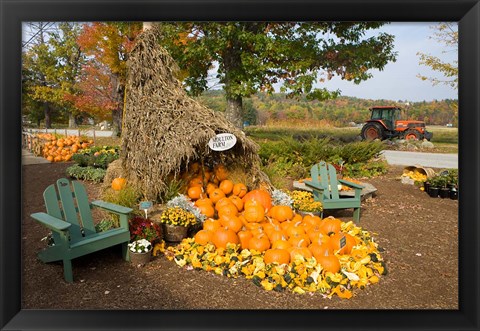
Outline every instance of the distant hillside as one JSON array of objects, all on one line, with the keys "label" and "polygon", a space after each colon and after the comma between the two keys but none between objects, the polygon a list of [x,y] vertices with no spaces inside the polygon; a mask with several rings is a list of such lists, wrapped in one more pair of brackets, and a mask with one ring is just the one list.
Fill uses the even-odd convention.
[{"label": "distant hillside", "polygon": [[[363,99],[343,96],[333,100],[321,101],[311,101],[304,98],[298,99],[288,99],[281,93],[270,95],[263,93],[259,93],[249,98],[244,98],[244,106],[245,110],[244,119],[251,124],[265,124],[273,121],[293,119],[302,120],[322,120],[337,126],[344,126],[351,122],[361,123],[370,117],[368,108],[378,105],[397,105],[407,110],[409,119],[423,120],[429,125],[444,125],[451,122],[456,127],[458,118],[457,114],[458,100],[447,99],[439,101],[424,102],[417,102]],[[200,102],[217,111],[225,111],[226,103],[223,90],[207,91],[198,98]]]}]

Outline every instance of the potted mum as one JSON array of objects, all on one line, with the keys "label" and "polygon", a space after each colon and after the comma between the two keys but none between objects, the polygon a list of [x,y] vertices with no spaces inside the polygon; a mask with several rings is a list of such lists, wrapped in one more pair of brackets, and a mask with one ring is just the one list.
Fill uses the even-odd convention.
[{"label": "potted mum", "polygon": [[323,209],[322,203],[314,200],[313,193],[306,191],[295,190],[290,192],[290,196],[293,200],[292,207],[297,212],[302,215],[309,214],[320,216]]},{"label": "potted mum", "polygon": [[145,239],[140,239],[132,242],[128,244],[131,264],[132,262],[135,266],[147,264],[151,260],[152,250],[152,243]]},{"label": "potted mum", "polygon": [[162,213],[160,219],[162,226],[165,240],[171,242],[178,242],[187,237],[189,227],[197,223],[197,219],[193,213],[182,208],[177,206],[173,207],[167,207]]}]

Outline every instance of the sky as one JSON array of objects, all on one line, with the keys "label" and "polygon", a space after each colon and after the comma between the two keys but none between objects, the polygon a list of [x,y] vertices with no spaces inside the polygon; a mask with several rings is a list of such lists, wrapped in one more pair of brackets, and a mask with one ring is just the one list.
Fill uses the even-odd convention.
[{"label": "sky", "polygon": [[372,70],[373,78],[356,85],[350,82],[334,79],[322,85],[332,90],[341,89],[341,95],[376,100],[380,99],[410,101],[427,101],[458,98],[458,90],[445,85],[432,86],[431,82],[422,80],[416,76],[420,74],[429,77],[443,77],[439,73],[432,71],[429,67],[419,64],[419,57],[416,52],[420,52],[436,56],[450,63],[458,59],[458,51],[449,49],[447,53],[444,45],[429,37],[433,36],[435,30],[431,28],[435,23],[431,22],[411,23],[393,23],[383,26],[378,30],[395,35],[394,50],[398,52],[397,61],[387,64],[383,71]]}]

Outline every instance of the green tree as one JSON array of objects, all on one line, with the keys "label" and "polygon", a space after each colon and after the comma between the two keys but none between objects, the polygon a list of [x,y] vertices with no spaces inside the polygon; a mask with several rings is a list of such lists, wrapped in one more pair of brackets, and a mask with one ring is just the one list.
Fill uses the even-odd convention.
[{"label": "green tree", "polygon": [[[23,56],[24,94],[24,105],[33,108],[43,104],[46,127],[51,127],[52,111],[57,110],[59,115],[69,119],[69,127],[76,127],[75,115],[79,112],[68,97],[76,93],[75,86],[79,73],[84,62],[84,56],[81,52],[76,42],[80,29],[79,25],[75,23],[56,23],[55,28],[48,31],[37,30],[41,40],[24,51]],[[38,122],[39,116],[38,111],[30,109],[32,115]]]},{"label": "green tree", "polygon": [[43,98],[37,93],[38,89],[43,89],[51,87],[54,83],[51,77],[55,67],[55,60],[47,43],[48,39],[48,35],[55,27],[53,23],[43,22],[37,22],[33,23],[27,23],[25,29],[30,31],[30,39],[24,42],[22,46],[22,104],[24,107],[22,111],[29,114],[31,118],[39,124],[41,119],[45,119],[45,124],[46,128],[51,128],[51,119],[54,108],[52,103],[48,100]]},{"label": "green tree", "polygon": [[[428,77],[420,74],[416,75],[421,79],[430,81],[433,85],[444,84],[458,90],[458,61],[456,60],[449,62],[444,61],[438,57],[426,53],[418,52],[417,54],[420,58],[420,64],[430,67],[431,69],[440,73],[445,77],[445,79],[441,79],[433,77]],[[457,23],[448,23],[441,23],[432,27],[435,31],[431,38],[444,45],[445,49],[442,53],[454,52],[458,54],[458,27]]]},{"label": "green tree", "polygon": [[339,92],[316,87],[317,83],[330,79],[336,75],[344,79],[358,83],[371,77],[370,69],[382,69],[390,61],[395,61],[396,54],[393,50],[394,36],[384,33],[369,37],[365,36],[367,31],[381,27],[384,23],[374,22],[348,23],[336,22],[228,22],[224,23],[214,22],[160,23],[163,34],[161,44],[168,49],[181,68],[183,81],[187,89],[192,95],[197,95],[208,88],[208,72],[213,68],[214,64],[218,65],[216,77],[223,86],[226,96],[227,104],[225,113],[227,118],[238,127],[243,126],[242,109],[242,100],[258,91],[274,92],[276,85],[281,84],[280,92],[285,92],[288,97],[306,95],[310,100],[317,99],[322,100],[338,96]]}]

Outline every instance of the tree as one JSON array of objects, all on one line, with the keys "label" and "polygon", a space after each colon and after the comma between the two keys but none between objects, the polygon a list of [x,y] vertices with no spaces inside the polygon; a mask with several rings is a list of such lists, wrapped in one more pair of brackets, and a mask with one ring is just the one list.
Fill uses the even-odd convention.
[{"label": "tree", "polygon": [[111,113],[113,128],[117,135],[121,133],[123,110],[123,104],[125,89],[125,82],[127,70],[126,65],[129,53],[133,46],[135,38],[142,30],[142,22],[96,22],[91,24],[85,24],[82,32],[77,41],[81,48],[89,57],[88,65],[82,74],[82,81],[79,85],[82,91],[79,97],[76,101],[77,106],[81,107],[85,111],[94,111],[98,115],[106,117],[106,111]]},{"label": "tree", "polygon": [[358,83],[371,77],[370,69],[382,69],[390,61],[395,61],[396,54],[393,50],[393,36],[385,33],[380,33],[376,36],[365,38],[366,31],[381,27],[383,23],[373,22],[351,23],[329,22],[285,22],[281,23],[263,22],[229,22],[225,23],[213,22],[160,23],[163,34],[161,44],[168,49],[181,68],[181,78],[190,94],[197,95],[206,90],[208,86],[208,72],[216,64],[218,68],[216,77],[223,86],[226,93],[227,106],[225,111],[226,117],[238,127],[243,126],[242,109],[242,100],[258,91],[275,92],[275,86],[281,84],[280,91],[291,97],[305,95],[311,100],[315,99],[322,100],[338,96],[340,92],[317,88],[315,84],[320,83],[337,75],[344,79]]},{"label": "tree", "polygon": [[[426,53],[418,52],[417,54],[420,58],[420,64],[430,67],[433,70],[443,74],[445,78],[444,80],[438,78],[423,76],[425,75],[416,75],[421,79],[430,81],[433,85],[444,84],[458,90],[458,61],[456,60],[452,61],[451,63],[444,61],[438,57]],[[454,52],[458,53],[458,27],[457,23],[448,23],[441,23],[432,27],[435,31],[431,38],[444,45],[446,48],[442,53]]]},{"label": "tree", "polygon": [[[39,41],[30,45],[23,51],[23,64],[22,68],[24,81],[24,104],[38,123],[40,117],[38,111],[33,108],[43,104],[45,121],[47,128],[51,127],[52,111],[56,110],[59,115],[69,119],[69,127],[76,126],[75,116],[79,112],[68,98],[76,93],[75,84],[84,61],[84,57],[76,43],[76,39],[80,30],[79,25],[75,23],[56,23],[52,25],[48,23],[44,25],[38,25],[37,35],[39,36]],[[48,31],[43,28],[45,26],[52,27]]]},{"label": "tree", "polygon": [[29,31],[30,38],[22,44],[22,102],[25,111],[28,111],[37,122],[38,125],[40,121],[44,117],[46,129],[51,127],[51,118],[53,106],[48,100],[44,100],[36,94],[36,88],[44,88],[53,84],[49,77],[49,73],[54,67],[55,61],[50,52],[47,42],[47,35],[51,30],[56,28],[54,23],[42,22],[35,22],[33,23],[27,23],[25,29]]}]

